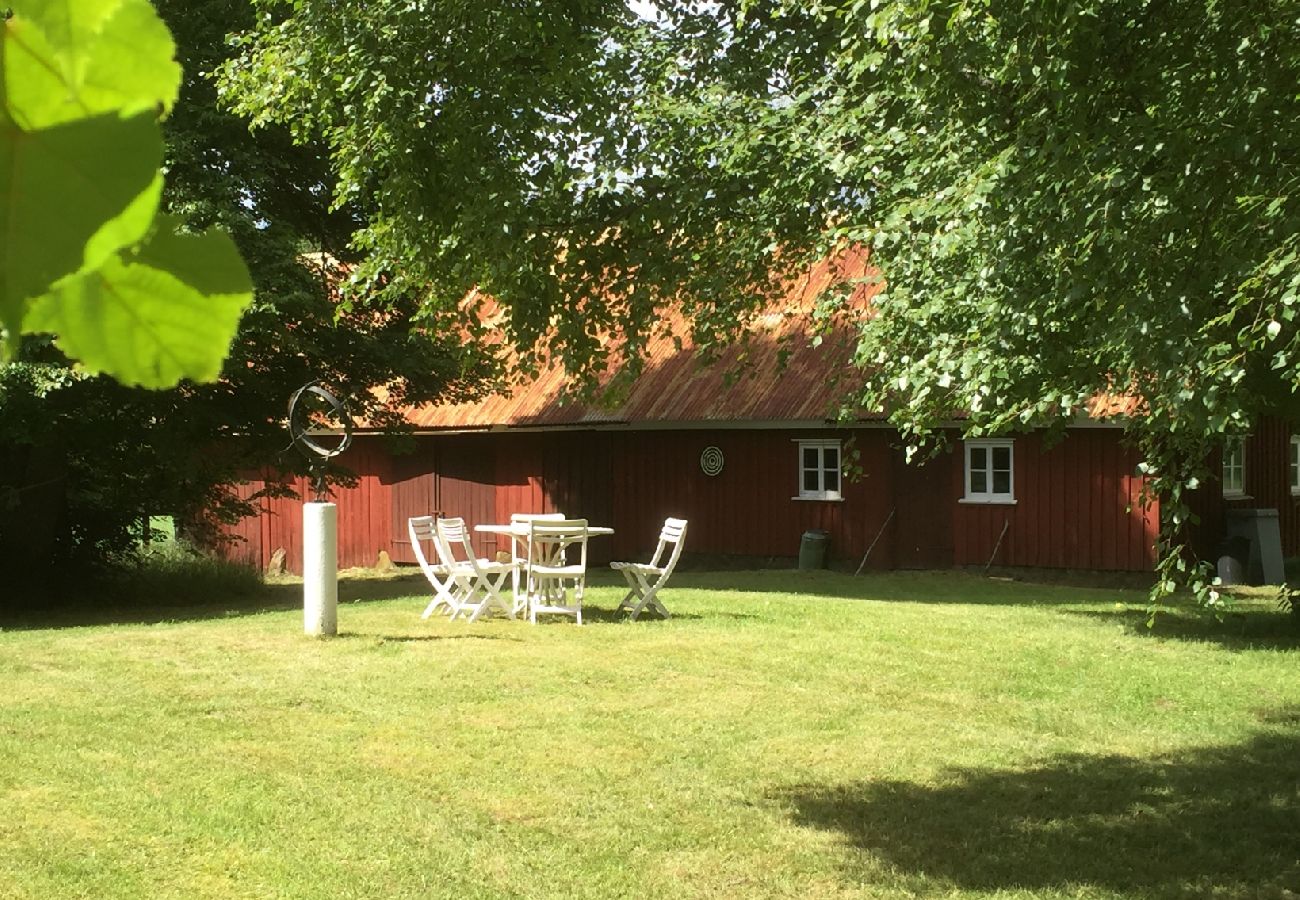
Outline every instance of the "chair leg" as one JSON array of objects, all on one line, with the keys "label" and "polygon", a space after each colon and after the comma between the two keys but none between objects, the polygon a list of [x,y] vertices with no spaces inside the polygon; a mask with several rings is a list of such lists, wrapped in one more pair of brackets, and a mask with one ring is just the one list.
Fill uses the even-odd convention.
[{"label": "chair leg", "polygon": [[494,579],[488,575],[476,583],[473,590],[475,595],[481,592],[482,596],[469,620],[476,621],[492,607],[497,607],[511,617],[514,615],[511,604],[506,602],[500,592],[508,572],[502,572]]},{"label": "chair leg", "polygon": [[652,586],[642,578],[639,578],[641,585],[640,598],[633,608],[629,617],[629,621],[635,621],[643,609],[649,606],[665,618],[671,617],[668,610],[657,598],[659,582]]},{"label": "chair leg", "polygon": [[432,614],[436,610],[441,606],[445,605],[449,611],[454,610],[454,605],[451,594],[446,586],[439,586],[435,588],[435,596],[422,613],[421,618],[428,619]]},{"label": "chair leg", "polygon": [[620,602],[616,610],[619,611],[630,608],[634,605],[631,601],[640,594],[634,577],[634,573],[624,568],[621,573],[624,577],[629,589],[627,593]]}]

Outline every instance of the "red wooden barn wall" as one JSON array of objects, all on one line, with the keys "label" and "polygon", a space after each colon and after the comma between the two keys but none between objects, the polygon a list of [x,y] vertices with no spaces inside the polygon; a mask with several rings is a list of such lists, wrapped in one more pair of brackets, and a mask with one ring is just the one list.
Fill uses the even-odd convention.
[{"label": "red wooden barn wall", "polygon": [[1280,419],[1265,417],[1260,420],[1245,444],[1244,465],[1244,488],[1247,498],[1231,501],[1230,505],[1236,507],[1274,508],[1278,510],[1284,557],[1300,555],[1300,499],[1291,493],[1290,480],[1291,439],[1292,431],[1288,423]]},{"label": "red wooden barn wall", "polygon": [[[1244,444],[1243,497],[1226,499],[1222,496],[1222,486],[1217,477],[1192,495],[1189,504],[1202,521],[1194,534],[1194,545],[1202,557],[1213,560],[1225,531],[1225,511],[1231,508],[1272,508],[1278,510],[1283,555],[1288,557],[1300,555],[1300,498],[1290,493],[1290,441],[1293,431],[1286,421],[1270,417],[1261,417]],[[1221,471],[1222,455],[1216,451],[1209,461],[1210,471],[1217,474]]]},{"label": "red wooden barn wall", "polygon": [[[391,513],[392,507],[391,458],[380,440],[360,437],[346,455],[346,465],[359,475],[355,486],[336,488],[330,499],[338,504],[338,560],[341,568],[374,565],[380,549],[389,550],[391,546]],[[247,519],[228,531],[238,539],[224,550],[226,556],[265,567],[276,548],[286,550],[286,566],[291,571],[300,573],[302,569],[302,500],[274,498],[260,500],[261,516]],[[232,488],[246,499],[265,486],[269,473]],[[302,497],[310,497],[309,479],[299,477],[287,482]]]},{"label": "red wooden barn wall", "polygon": [[[960,445],[922,467],[905,465],[894,431],[877,428],[815,430],[705,429],[649,431],[566,431],[429,435],[414,439],[414,451],[392,456],[382,438],[360,437],[342,461],[359,475],[355,487],[338,489],[340,567],[370,566],[384,549],[398,562],[414,562],[404,527],[408,516],[433,513],[464,517],[470,525],[508,521],[510,513],[559,511],[615,527],[615,536],[592,541],[591,562],[648,555],[662,520],[669,515],[690,519],[687,549],[690,553],[789,558],[797,555],[802,532],[816,528],[830,532],[830,559],[854,566],[879,535],[867,564],[871,568],[924,568],[987,564],[1005,522],[1008,530],[993,562],[998,565],[1094,569],[1150,569],[1157,511],[1140,508],[1136,455],[1122,446],[1116,429],[1079,429],[1050,449],[1035,435],[1017,437],[1015,455],[1016,505],[961,505],[964,475]],[[273,500],[262,503],[266,513],[232,529],[246,540],[227,551],[233,557],[264,567],[274,549],[284,547],[291,571],[301,571],[301,501]],[[842,501],[798,501],[798,439],[844,439],[846,459],[854,451],[861,476],[844,482]],[[703,450],[712,445],[723,451],[726,465],[718,476],[705,476],[698,463]],[[490,536],[480,536],[477,549],[486,554],[506,547]],[[261,481],[236,488],[248,497]],[[309,486],[301,478],[294,486],[305,496]]]},{"label": "red wooden barn wall", "polygon": [[[688,552],[766,557],[797,556],[802,532],[820,528],[830,533],[829,556],[840,559],[859,558],[888,515],[889,434],[886,430],[864,429],[855,432],[865,478],[845,481],[842,487],[843,501],[797,500],[799,479],[797,439],[847,438],[845,431],[737,430],[693,430],[612,434],[615,553],[635,558],[651,550],[662,520],[669,515],[689,519]],[[698,465],[702,451],[708,446],[718,446],[726,460],[721,474],[710,478]],[[881,568],[891,565],[890,547],[886,546],[870,561]]]},{"label": "red wooden barn wall", "polygon": [[[1087,428],[1071,430],[1066,438],[1049,447],[1038,433],[1016,437],[1014,456],[1014,505],[963,504],[954,502],[964,494],[964,460],[958,459],[952,467],[954,508],[955,563],[959,565],[993,565],[1108,570],[1150,570],[1154,564],[1154,546],[1158,531],[1158,507],[1141,507],[1142,477],[1135,472],[1141,456],[1123,443],[1117,429]],[[1006,525],[1006,533],[999,547],[996,542]]]}]

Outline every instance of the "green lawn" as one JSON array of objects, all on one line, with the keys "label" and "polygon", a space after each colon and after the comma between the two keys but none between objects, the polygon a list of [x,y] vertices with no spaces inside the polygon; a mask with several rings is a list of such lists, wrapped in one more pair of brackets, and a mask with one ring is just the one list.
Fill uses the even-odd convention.
[{"label": "green lawn", "polygon": [[1171,614],[1146,631],[1143,594],[1022,584],[958,575],[733,572],[680,575],[666,598],[676,617],[625,624],[610,613],[620,595],[609,585],[589,591],[589,624],[420,621],[424,592],[416,580],[345,583],[337,640],[303,638],[296,586],[273,585],[234,608],[100,611],[117,624],[84,624],[74,614],[0,631],[0,897],[896,897],[1294,897],[1300,888],[1300,644],[1290,618],[1264,599],[1220,625]]}]

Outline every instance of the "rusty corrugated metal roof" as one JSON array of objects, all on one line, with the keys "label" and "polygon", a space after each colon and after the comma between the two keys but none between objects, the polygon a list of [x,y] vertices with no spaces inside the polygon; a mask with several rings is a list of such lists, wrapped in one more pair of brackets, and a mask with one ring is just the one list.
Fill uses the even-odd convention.
[{"label": "rusty corrugated metal roof", "polygon": [[[725,350],[713,364],[704,366],[687,338],[680,345],[667,335],[657,335],[649,343],[644,371],[631,385],[621,402],[612,406],[565,401],[566,376],[559,366],[550,366],[531,380],[473,403],[433,405],[410,409],[407,419],[418,428],[430,430],[573,426],[608,423],[653,424],[708,422],[810,422],[834,418],[841,400],[863,380],[853,361],[858,321],[869,313],[871,297],[880,289],[878,283],[861,283],[815,347],[813,309],[818,297],[832,284],[875,275],[864,248],[855,248],[818,264],[794,283],[778,306],[758,315],[747,332],[749,339]],[[679,315],[669,322],[669,333],[685,334],[687,330]]]}]

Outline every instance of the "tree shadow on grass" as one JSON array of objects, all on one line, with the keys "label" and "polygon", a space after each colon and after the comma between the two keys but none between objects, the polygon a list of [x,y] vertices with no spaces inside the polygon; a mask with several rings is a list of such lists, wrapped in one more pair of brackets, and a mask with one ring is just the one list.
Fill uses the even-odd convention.
[{"label": "tree shadow on grass", "polygon": [[856,879],[883,860],[921,893],[940,889],[1054,891],[1071,894],[1088,889],[1153,898],[1233,897],[1294,898],[1300,885],[1300,712],[1290,707],[1266,730],[1242,745],[1200,748],[1148,759],[1073,755],[1024,771],[954,770],[946,784],[932,786],[898,781],[796,786],[776,798],[790,805],[796,823],[839,833],[855,851],[845,855],[845,876]]},{"label": "tree shadow on grass", "polygon": [[[7,630],[29,630],[124,624],[151,624],[208,620],[299,609],[304,605],[302,580],[286,580],[256,584],[251,588],[231,591],[217,598],[187,594],[182,588],[167,596],[129,597],[100,595],[91,590],[60,598],[60,602],[44,607],[10,609],[0,607],[0,628]],[[338,605],[412,597],[417,616],[432,594],[424,577],[404,574],[390,577],[339,577]]]},{"label": "tree shadow on grass", "polygon": [[[670,619],[665,619],[653,613],[644,612],[634,621],[630,620],[627,611],[619,610],[614,607],[596,606],[583,604],[583,625],[613,626],[648,626],[663,625],[675,620],[699,620],[707,617],[696,613],[682,613],[672,612]],[[538,615],[537,626],[574,626],[575,618],[567,614],[546,613]],[[527,612],[521,612],[518,617],[520,621],[528,622]]]},{"label": "tree shadow on grass", "polygon": [[1300,651],[1300,623],[1295,615],[1266,606],[1251,609],[1241,609],[1225,613],[1220,620],[1197,610],[1184,609],[1160,611],[1149,627],[1149,613],[1143,609],[1101,610],[1071,610],[1069,614],[1097,620],[1117,622],[1137,637],[1211,643],[1231,651],[1255,651],[1259,650]]},{"label": "tree shadow on grass", "polygon": [[339,638],[365,639],[372,640],[378,645],[393,643],[412,643],[435,642],[462,640],[482,640],[489,641],[506,640],[516,642],[522,642],[520,637],[495,634],[471,633],[459,634],[422,635],[374,635],[354,632],[340,633]]},{"label": "tree shadow on grass", "polygon": [[[181,591],[166,598],[130,599],[97,597],[93,593],[75,595],[47,608],[8,609],[0,606],[0,630],[34,630],[122,624],[153,624],[228,618],[271,612],[301,610],[303,603],[302,579],[287,578],[256,585],[250,589],[230,592],[217,600],[189,595]],[[419,573],[402,572],[385,577],[340,573],[338,599],[341,616],[346,615],[346,606],[357,603],[411,598],[414,615],[418,617],[433,595],[426,579]],[[584,605],[584,621],[596,624],[620,624],[629,622],[627,613],[599,606]],[[669,622],[646,611],[632,624]],[[707,618],[699,614],[674,611],[670,620],[689,620]],[[594,587],[615,586],[610,573],[603,573],[604,577],[595,579]],[[545,616],[538,623],[553,621],[561,624],[573,621],[567,617]],[[708,618],[755,618],[741,614],[723,613]]]},{"label": "tree shadow on grass", "polygon": [[1135,604],[1144,600],[1146,591],[1127,586],[1109,584],[1103,576],[1093,585],[1081,577],[1077,583],[1048,583],[1001,577],[988,577],[964,570],[869,572],[859,575],[827,570],[772,570],[685,572],[674,575],[671,589],[692,589],[752,593],[776,593],[811,597],[925,604],[948,604],[1002,606],[1058,606],[1113,602],[1118,598]]}]

